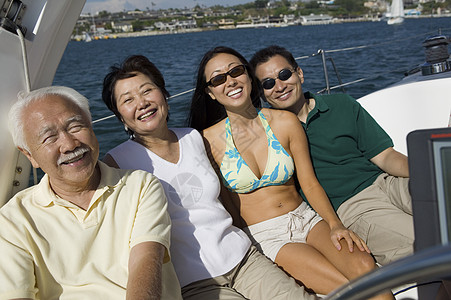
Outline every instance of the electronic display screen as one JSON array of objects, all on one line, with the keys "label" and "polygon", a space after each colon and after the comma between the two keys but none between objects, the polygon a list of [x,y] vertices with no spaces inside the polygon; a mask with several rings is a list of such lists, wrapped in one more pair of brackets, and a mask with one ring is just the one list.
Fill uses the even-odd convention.
[{"label": "electronic display screen", "polygon": [[441,239],[442,244],[449,244],[451,240],[451,141],[433,141],[433,148],[436,180],[436,182],[438,207]]}]

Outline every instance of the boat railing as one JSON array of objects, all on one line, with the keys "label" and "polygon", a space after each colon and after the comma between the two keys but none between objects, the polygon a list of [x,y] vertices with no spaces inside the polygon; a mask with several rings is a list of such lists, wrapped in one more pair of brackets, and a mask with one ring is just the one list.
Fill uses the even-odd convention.
[{"label": "boat railing", "polygon": [[[372,73],[371,76],[359,78],[348,82],[343,82],[337,67],[333,58],[330,54],[335,53],[349,51],[354,51],[372,47],[379,47],[397,43],[404,41],[437,33],[437,31],[433,31],[407,37],[402,39],[391,40],[378,43],[335,49],[326,50],[322,49],[318,49],[314,54],[297,57],[294,58],[297,61],[321,57],[323,71],[324,77],[325,87],[315,93],[320,94],[325,93],[330,94],[332,90],[339,89],[344,93],[346,93],[345,87],[364,81],[376,78],[387,73],[387,71],[376,73]],[[334,75],[337,79],[338,85],[331,86],[330,82],[330,78],[327,61],[331,64],[333,69]],[[193,92],[194,88],[178,93],[169,97],[171,99]],[[398,72],[402,71],[406,76],[418,70],[416,68],[409,70],[391,70],[388,72]],[[115,117],[114,114],[92,121],[96,123]],[[451,30],[451,27],[446,29],[439,29],[439,33],[443,30]]]},{"label": "boat railing", "polygon": [[[26,48],[25,37],[23,33],[23,29],[21,27],[17,27],[16,30],[17,35],[18,35],[21,47],[24,72],[25,78],[25,84],[26,90],[28,93],[31,89],[31,86],[29,70],[28,60]],[[37,185],[38,181],[37,169],[33,167],[34,168],[31,168],[33,176],[33,183]],[[20,183],[16,179],[14,183],[16,185]]]},{"label": "boat railing", "polygon": [[[351,47],[327,50],[320,49],[315,53],[308,56],[295,57],[296,60],[301,60],[311,58],[318,56],[321,57],[325,83],[325,87],[317,92],[317,94],[321,94],[325,92],[330,95],[331,90],[337,89],[341,89],[344,94],[346,92],[344,87],[361,82],[367,80],[376,78],[381,75],[387,73],[386,71],[378,73],[372,73],[372,76],[364,77],[360,78],[344,83],[343,82],[339,73],[338,69],[332,56],[328,55],[329,54],[348,51],[352,51],[364,49],[372,47],[379,47],[402,42],[408,40],[420,37],[423,37],[437,33],[436,31],[432,31],[420,34],[411,36],[401,39],[391,40],[378,43],[370,44],[366,45],[362,45]],[[335,76],[340,84],[334,86],[330,86],[329,73],[327,65],[327,61],[329,61],[333,68]],[[405,76],[407,76],[418,71],[419,71],[419,67],[415,67],[412,69],[407,71],[403,70]],[[442,30],[450,30],[448,29],[439,29],[438,34],[441,34]],[[401,70],[392,70],[388,72],[398,72]]]}]

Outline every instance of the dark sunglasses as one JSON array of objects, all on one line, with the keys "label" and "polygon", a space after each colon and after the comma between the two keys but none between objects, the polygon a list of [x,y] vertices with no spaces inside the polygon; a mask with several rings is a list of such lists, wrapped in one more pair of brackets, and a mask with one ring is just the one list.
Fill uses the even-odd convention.
[{"label": "dark sunglasses", "polygon": [[207,85],[212,85],[210,86],[216,87],[226,82],[227,78],[227,75],[232,76],[230,77],[235,78],[245,73],[246,67],[243,65],[238,65],[227,72],[225,73],[219,74],[211,78],[207,83]]},{"label": "dark sunglasses", "polygon": [[274,78],[268,78],[264,79],[261,83],[263,88],[268,90],[273,88],[275,86],[276,80],[276,79],[280,79],[281,81],[285,81],[291,78],[292,74],[294,71],[295,70],[286,69],[282,69],[279,73],[277,77],[278,78],[272,79]]}]

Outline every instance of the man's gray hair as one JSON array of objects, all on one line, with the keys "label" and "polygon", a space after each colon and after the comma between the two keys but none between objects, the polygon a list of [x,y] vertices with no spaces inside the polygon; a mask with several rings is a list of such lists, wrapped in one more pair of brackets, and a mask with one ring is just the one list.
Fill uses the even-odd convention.
[{"label": "man's gray hair", "polygon": [[8,123],[9,130],[11,134],[15,145],[28,151],[29,153],[29,149],[24,136],[24,126],[23,111],[33,102],[44,98],[51,95],[61,96],[63,98],[71,101],[75,104],[85,113],[88,118],[90,123],[93,122],[89,108],[89,103],[88,99],[73,89],[68,87],[60,86],[51,86],[42,88],[29,92],[22,91],[18,93],[18,99],[12,106],[9,112],[8,117],[9,122]]}]

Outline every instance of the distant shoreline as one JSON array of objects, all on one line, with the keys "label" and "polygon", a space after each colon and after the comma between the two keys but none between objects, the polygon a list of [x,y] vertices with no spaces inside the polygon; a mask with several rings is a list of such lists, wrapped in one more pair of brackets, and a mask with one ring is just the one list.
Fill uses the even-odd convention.
[{"label": "distant shoreline", "polygon": [[[222,27],[220,26],[216,28],[201,28],[183,29],[171,31],[144,31],[134,32],[112,33],[99,33],[92,36],[92,40],[111,39],[121,38],[138,37],[159,35],[180,34],[208,31],[221,30],[228,30],[241,29],[234,26],[226,26]],[[332,19],[330,22],[324,23],[298,24],[256,24],[254,28],[257,29],[264,27],[271,27],[302,26],[312,26],[336,24],[355,22],[383,22],[384,18],[364,17],[358,17],[360,18],[337,19]],[[433,18],[451,17],[451,14],[443,14],[439,15],[412,15],[414,16],[406,15],[405,19]],[[84,41],[84,35],[76,35],[71,37],[71,40],[76,41]]]}]

